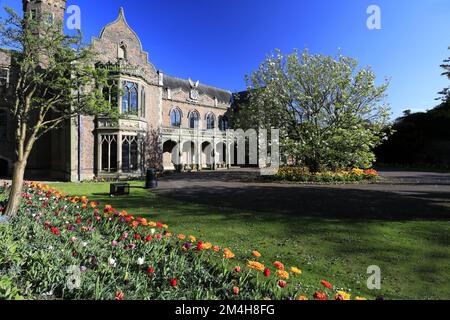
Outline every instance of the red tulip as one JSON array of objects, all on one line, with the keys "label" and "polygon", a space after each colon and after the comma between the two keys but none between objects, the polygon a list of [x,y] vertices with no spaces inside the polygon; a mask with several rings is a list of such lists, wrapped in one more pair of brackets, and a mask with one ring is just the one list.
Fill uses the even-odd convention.
[{"label": "red tulip", "polygon": [[320,300],[324,301],[328,300],[328,298],[324,293],[320,292],[316,292],[315,294],[314,292],[314,299],[316,300]]},{"label": "red tulip", "polygon": [[264,275],[265,277],[269,277],[271,273],[271,271],[270,270],[266,268],[264,271]]},{"label": "red tulip", "polygon": [[324,280],[322,280],[321,283],[322,285],[331,290],[333,288],[331,284],[328,282]]},{"label": "red tulip", "polygon": [[240,288],[238,287],[234,287],[233,290],[234,295],[238,295],[240,291]]},{"label": "red tulip", "polygon": [[124,293],[120,291],[118,291],[117,293],[116,291],[115,300],[120,301],[124,299]]},{"label": "red tulip", "polygon": [[236,271],[234,272],[240,273],[241,271],[241,267],[240,266],[236,266],[234,270]]},{"label": "red tulip", "polygon": [[171,279],[170,281],[170,285],[173,287],[177,287],[177,279]]},{"label": "red tulip", "polygon": [[283,280],[280,280],[278,283],[279,287],[284,288],[287,286],[287,282]]},{"label": "red tulip", "polygon": [[148,269],[148,273],[151,274],[153,274],[155,271],[153,267],[149,267]]}]

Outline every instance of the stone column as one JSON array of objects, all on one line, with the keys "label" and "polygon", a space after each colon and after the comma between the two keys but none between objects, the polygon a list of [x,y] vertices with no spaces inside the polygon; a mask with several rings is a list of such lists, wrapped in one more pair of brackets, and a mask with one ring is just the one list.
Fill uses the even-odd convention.
[{"label": "stone column", "polygon": [[102,168],[102,137],[101,133],[98,133],[97,136],[97,174],[97,178],[99,178]]},{"label": "stone column", "polygon": [[216,133],[214,128],[213,130],[212,148],[213,157],[212,155],[212,160],[213,164],[212,165],[212,169],[213,171],[217,170],[217,160],[216,143]]},{"label": "stone column", "polygon": [[230,136],[228,128],[226,131],[226,132],[225,151],[226,149],[226,165],[227,169],[230,169],[231,167],[231,147],[232,145],[230,141]]},{"label": "stone column", "polygon": [[202,150],[203,136],[203,132],[200,126],[200,122],[199,124],[199,128],[197,130],[197,139],[198,147],[197,151],[198,165],[198,170],[201,171],[203,170],[202,163]]}]

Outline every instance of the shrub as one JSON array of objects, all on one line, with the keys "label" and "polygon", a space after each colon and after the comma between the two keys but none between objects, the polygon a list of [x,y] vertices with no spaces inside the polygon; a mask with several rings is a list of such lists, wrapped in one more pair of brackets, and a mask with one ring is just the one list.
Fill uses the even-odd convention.
[{"label": "shrub", "polygon": [[316,172],[312,172],[306,167],[282,167],[273,178],[276,180],[298,182],[323,183],[338,183],[351,182],[370,181],[374,181],[378,179],[379,175],[377,171],[372,169],[367,170],[357,169],[336,171]]}]

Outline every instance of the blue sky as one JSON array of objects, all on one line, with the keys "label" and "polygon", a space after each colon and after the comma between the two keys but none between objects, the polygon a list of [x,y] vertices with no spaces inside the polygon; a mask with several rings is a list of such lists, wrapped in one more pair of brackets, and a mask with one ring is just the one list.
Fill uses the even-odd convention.
[{"label": "blue sky", "polygon": [[[124,6],[127,20],[140,37],[152,63],[159,69],[168,74],[200,81],[204,83],[236,91],[245,89],[244,75],[255,70],[268,53],[279,47],[283,53],[290,53],[295,48],[309,48],[311,52],[333,55],[340,51],[359,60],[361,66],[371,65],[381,82],[386,76],[391,79],[387,102],[391,103],[394,118],[407,108],[418,111],[436,106],[437,92],[448,85],[448,80],[441,76],[440,64],[450,53],[450,0],[308,0],[194,0],[68,0],[68,4],[76,4],[81,7],[83,35],[88,39],[92,36],[98,36],[103,26],[117,18],[119,6]],[[373,3],[381,8],[382,30],[371,30],[366,27],[367,9]],[[0,0],[0,5],[7,5],[20,9],[21,0]]]}]

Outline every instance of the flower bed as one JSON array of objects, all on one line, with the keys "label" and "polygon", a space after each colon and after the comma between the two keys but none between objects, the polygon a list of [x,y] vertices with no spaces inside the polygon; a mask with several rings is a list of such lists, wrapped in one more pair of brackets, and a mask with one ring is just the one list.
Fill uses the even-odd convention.
[{"label": "flower bed", "polygon": [[8,224],[0,224],[0,299],[24,298],[29,299],[108,299],[112,300],[137,299],[293,299],[305,300],[309,298],[320,300],[332,299],[347,300],[351,298],[347,293],[335,290],[329,283],[320,291],[306,294],[298,284],[301,280],[302,271],[296,266],[286,267],[279,261],[265,265],[259,252],[254,251],[247,263],[239,264],[232,250],[201,241],[192,235],[173,234],[165,224],[135,217],[125,211],[119,212],[107,204],[102,206],[83,197],[68,197],[43,185],[32,183],[25,185],[19,215]]},{"label": "flower bed", "polygon": [[311,172],[307,167],[284,167],[279,169],[278,173],[273,177],[275,180],[311,183],[337,183],[350,182],[371,181],[375,181],[380,177],[377,171],[372,169],[366,170],[358,169],[334,171],[320,172]]}]

